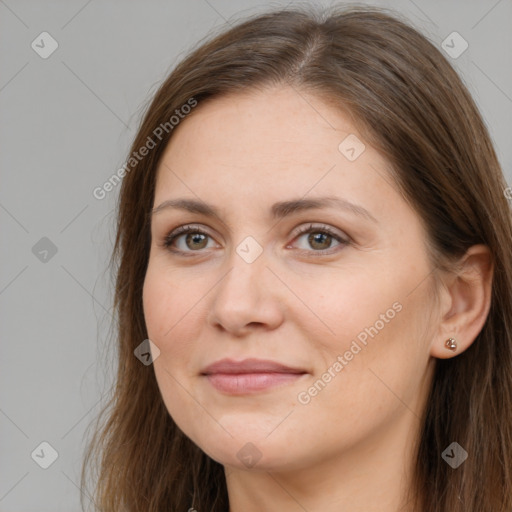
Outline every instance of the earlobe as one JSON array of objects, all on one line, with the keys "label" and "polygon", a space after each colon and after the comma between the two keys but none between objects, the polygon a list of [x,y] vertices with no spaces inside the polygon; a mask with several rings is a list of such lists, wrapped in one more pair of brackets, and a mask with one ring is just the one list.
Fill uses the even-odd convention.
[{"label": "earlobe", "polygon": [[480,244],[471,247],[461,259],[456,275],[450,277],[450,284],[446,284],[446,291],[449,296],[449,306],[442,316],[437,335],[431,346],[431,355],[437,358],[444,359],[453,357],[465,351],[474,341],[483,328],[489,312],[491,303],[493,268],[492,256],[487,246]]}]

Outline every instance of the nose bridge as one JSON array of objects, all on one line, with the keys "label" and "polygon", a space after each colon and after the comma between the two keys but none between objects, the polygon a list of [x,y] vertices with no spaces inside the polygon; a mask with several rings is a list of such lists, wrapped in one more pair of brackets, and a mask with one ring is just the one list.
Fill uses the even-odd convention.
[{"label": "nose bridge", "polygon": [[233,248],[226,262],[227,270],[215,288],[212,298],[210,318],[214,324],[219,324],[227,330],[237,331],[249,324],[258,323],[275,327],[280,321],[281,316],[280,307],[274,293],[275,287],[269,286],[268,279],[273,277],[271,272],[266,268],[268,263],[266,253],[257,241],[248,237]]},{"label": "nose bridge", "polygon": [[260,293],[264,291],[262,286],[266,278],[265,274],[269,272],[266,266],[268,262],[262,249],[258,256],[255,251],[255,247],[243,241],[232,249],[226,264],[228,268],[228,272],[219,284],[218,288],[217,299],[224,297],[227,298],[235,298],[246,302],[250,300],[253,304],[258,300]]}]

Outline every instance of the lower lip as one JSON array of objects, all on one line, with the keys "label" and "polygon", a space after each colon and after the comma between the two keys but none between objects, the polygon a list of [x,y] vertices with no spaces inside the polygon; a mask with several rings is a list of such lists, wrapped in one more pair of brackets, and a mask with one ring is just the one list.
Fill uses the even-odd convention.
[{"label": "lower lip", "polygon": [[232,394],[242,394],[265,390],[277,386],[290,383],[296,381],[305,374],[270,372],[268,373],[255,373],[233,374],[210,374],[206,376],[211,385],[220,391]]}]

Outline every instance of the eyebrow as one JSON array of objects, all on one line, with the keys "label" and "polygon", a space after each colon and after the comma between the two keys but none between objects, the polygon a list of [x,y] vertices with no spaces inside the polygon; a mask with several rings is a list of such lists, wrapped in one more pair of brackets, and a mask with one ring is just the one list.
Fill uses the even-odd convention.
[{"label": "eyebrow", "polygon": [[[367,210],[362,206],[352,203],[345,199],[333,196],[327,196],[325,197],[311,198],[307,199],[301,198],[275,203],[270,207],[271,214],[274,219],[280,219],[298,212],[314,209],[327,208],[338,208],[364,218],[378,224],[377,219]],[[205,202],[192,199],[182,198],[178,198],[165,201],[151,211],[151,216],[155,215],[163,210],[171,208],[178,209],[211,217],[221,217],[219,210],[214,206]]]}]

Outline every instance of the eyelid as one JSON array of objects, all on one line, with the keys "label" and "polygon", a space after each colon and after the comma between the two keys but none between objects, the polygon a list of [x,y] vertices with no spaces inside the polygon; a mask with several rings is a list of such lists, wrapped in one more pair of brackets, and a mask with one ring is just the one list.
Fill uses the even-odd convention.
[{"label": "eyelid", "polygon": [[323,223],[310,222],[310,223],[303,224],[296,228],[292,233],[294,239],[298,236],[313,230],[323,231],[347,242],[351,240],[349,236],[335,228]]}]

